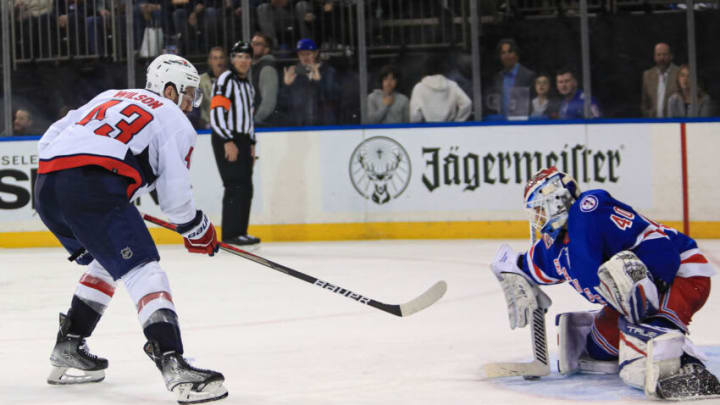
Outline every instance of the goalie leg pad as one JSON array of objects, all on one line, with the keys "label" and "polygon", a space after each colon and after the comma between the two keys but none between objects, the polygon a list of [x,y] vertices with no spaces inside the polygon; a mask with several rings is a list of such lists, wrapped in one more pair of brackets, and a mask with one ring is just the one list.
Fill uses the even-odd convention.
[{"label": "goalie leg pad", "polygon": [[587,350],[588,338],[593,328],[596,313],[589,311],[573,312],[559,314],[556,318],[556,324],[558,332],[558,344],[559,348],[558,359],[558,370],[563,375],[568,375],[579,372],[583,373],[600,374],[617,374],[618,370],[617,360],[613,358],[610,360],[600,360],[590,357]]},{"label": "goalie leg pad", "polygon": [[653,326],[646,324],[632,324],[621,318],[619,322],[620,336],[619,365],[620,369],[619,373],[622,380],[630,386],[653,393],[658,380],[676,373],[680,368],[680,359],[686,347],[691,351],[696,352],[686,344],[686,339],[682,332],[676,330]]},{"label": "goalie leg pad", "polygon": [[647,397],[653,399],[680,400],[715,398],[720,397],[720,384],[715,376],[707,370],[701,361],[706,359],[686,336],[672,329],[672,333],[667,333],[651,339],[647,342],[647,354],[644,390]]},{"label": "goalie leg pad", "polygon": [[577,312],[561,313],[556,316],[556,325],[558,333],[558,369],[561,375],[567,375],[575,373],[579,371],[579,360],[582,354],[586,352],[585,347],[585,343],[593,324],[594,317],[592,313],[587,311]]}]

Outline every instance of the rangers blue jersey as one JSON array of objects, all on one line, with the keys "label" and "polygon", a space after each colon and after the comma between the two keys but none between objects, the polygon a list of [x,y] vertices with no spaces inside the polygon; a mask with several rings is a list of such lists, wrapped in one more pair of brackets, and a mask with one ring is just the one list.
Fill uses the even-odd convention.
[{"label": "rangers blue jersey", "polygon": [[695,241],[682,233],[646,218],[627,205],[615,199],[606,191],[597,189],[583,192],[569,209],[567,229],[554,240],[545,234],[520,259],[520,267],[527,276],[539,284],[553,284],[568,281],[577,292],[593,303],[606,304],[594,287],[600,283],[597,274],[598,267],[620,251],[632,250],[645,264],[657,285],[670,285],[675,277],[712,276],[715,271],[699,250]]}]

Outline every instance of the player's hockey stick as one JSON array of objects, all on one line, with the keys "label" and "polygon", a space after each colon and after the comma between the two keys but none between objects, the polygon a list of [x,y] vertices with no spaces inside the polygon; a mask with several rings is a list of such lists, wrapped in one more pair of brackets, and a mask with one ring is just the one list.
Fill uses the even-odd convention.
[{"label": "player's hockey stick", "polygon": [[[439,281],[419,296],[403,304],[396,305],[383,303],[336,285],[327,282],[253,254],[223,242],[219,242],[220,249],[252,261],[288,275],[307,282],[327,290],[394,315],[404,317],[411,315],[428,307],[438,301],[445,293],[447,289],[447,285],[445,281]],[[143,218],[147,221],[171,230],[175,230],[176,226],[172,224],[147,214],[143,214]]]},{"label": "player's hockey stick", "polygon": [[550,371],[545,324],[545,315],[547,308],[540,307],[533,311],[533,315],[531,323],[531,336],[534,358],[532,362],[511,362],[489,363],[484,365],[485,378],[493,378],[515,376],[522,376],[526,379],[534,379],[551,374]]}]

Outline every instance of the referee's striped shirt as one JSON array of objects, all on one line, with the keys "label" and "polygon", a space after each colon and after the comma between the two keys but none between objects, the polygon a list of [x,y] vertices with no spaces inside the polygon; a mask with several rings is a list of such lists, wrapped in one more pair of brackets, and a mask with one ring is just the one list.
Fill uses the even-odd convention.
[{"label": "referee's striped shirt", "polygon": [[231,69],[221,74],[213,85],[210,109],[210,121],[213,132],[223,138],[230,140],[243,135],[249,136],[252,144],[256,142],[254,130],[254,103],[255,91],[249,79],[239,79]]}]

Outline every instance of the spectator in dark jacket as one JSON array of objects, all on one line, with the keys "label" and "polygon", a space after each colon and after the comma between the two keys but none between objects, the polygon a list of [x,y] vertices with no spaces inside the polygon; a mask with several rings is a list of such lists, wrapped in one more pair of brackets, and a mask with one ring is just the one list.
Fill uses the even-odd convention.
[{"label": "spectator in dark jacket", "polygon": [[493,82],[493,91],[491,92],[495,105],[490,105],[491,109],[495,110],[504,117],[513,116],[528,116],[532,91],[536,73],[519,63],[519,49],[515,40],[508,38],[499,41],[497,48],[498,56],[503,67],[495,76]]},{"label": "spectator in dark jacket", "polygon": [[327,64],[319,61],[317,46],[313,40],[305,38],[298,41],[296,48],[299,61],[296,65],[285,67],[283,80],[285,87],[282,89],[288,116],[288,124],[296,126],[333,125],[337,122],[337,107],[339,103],[340,87],[335,69]]}]

